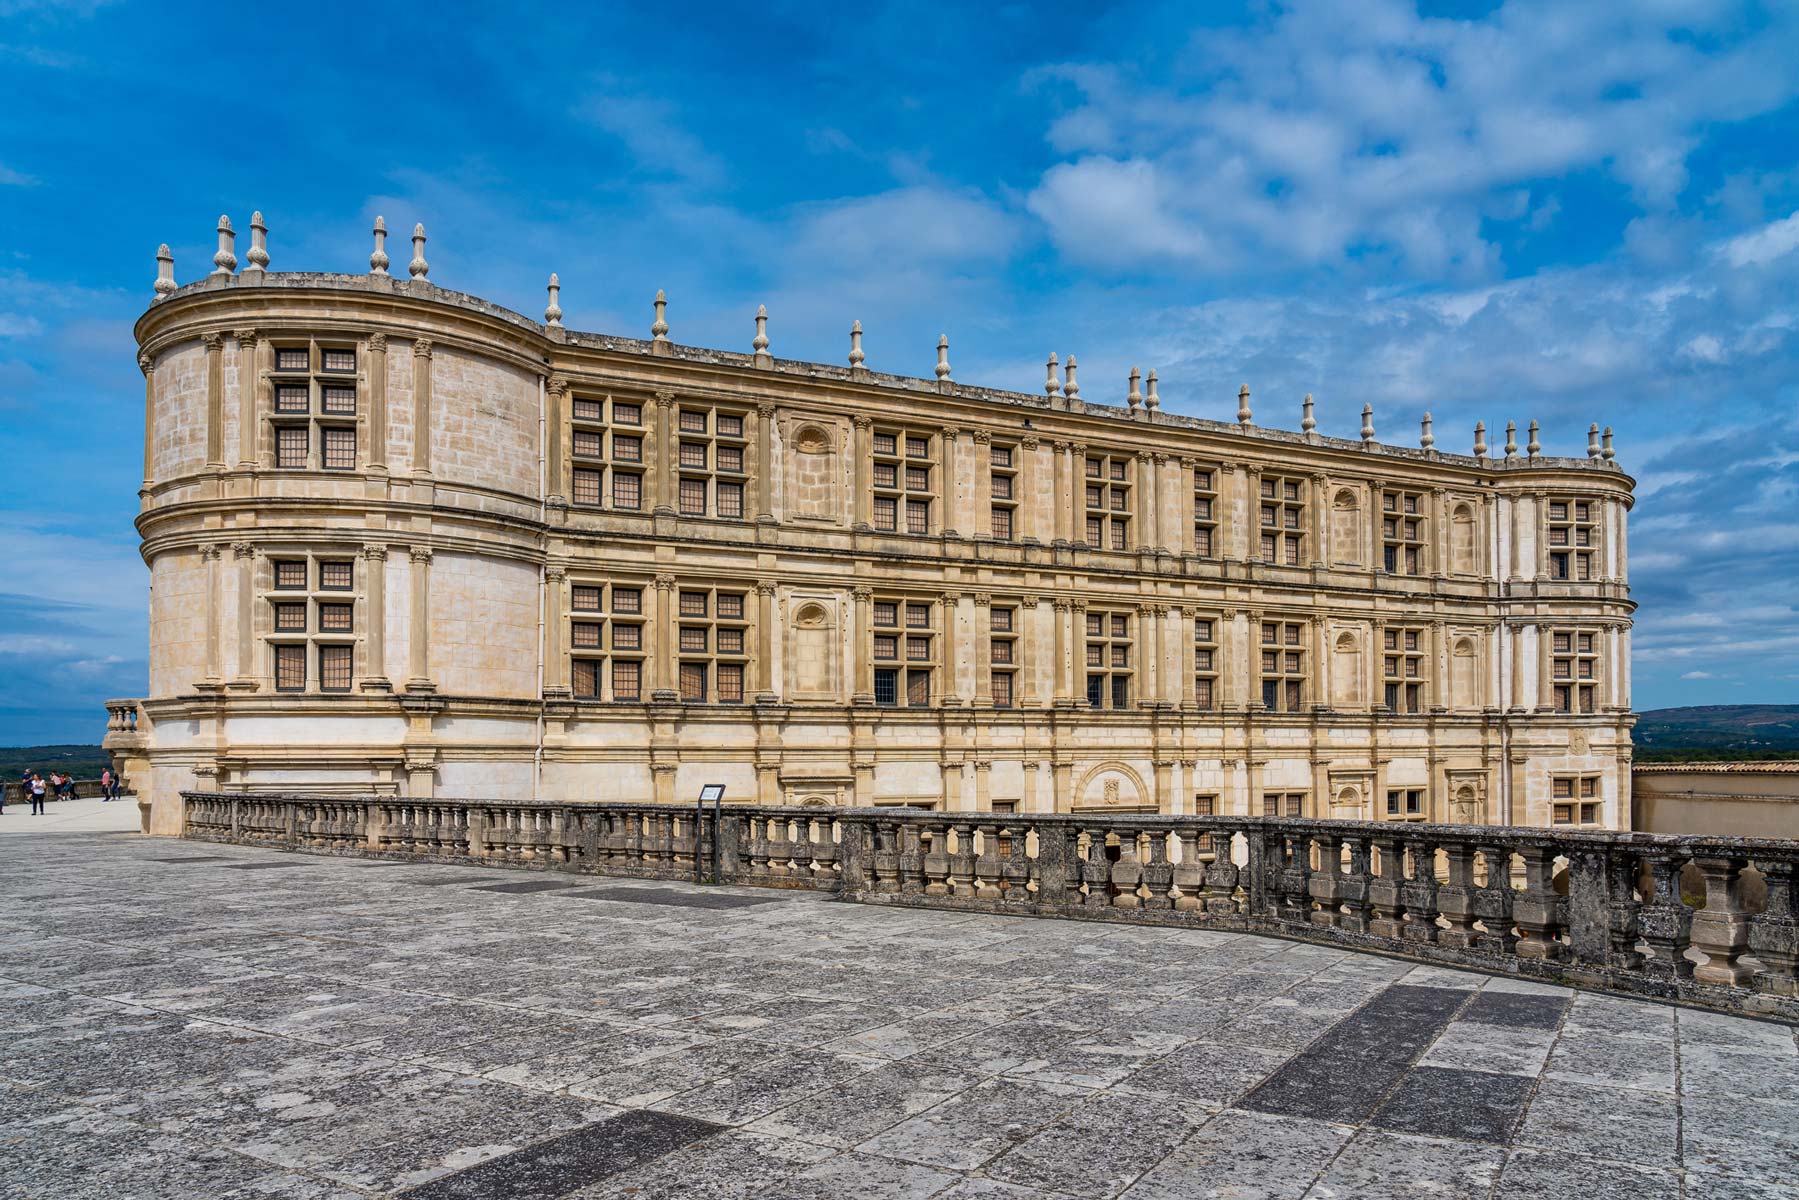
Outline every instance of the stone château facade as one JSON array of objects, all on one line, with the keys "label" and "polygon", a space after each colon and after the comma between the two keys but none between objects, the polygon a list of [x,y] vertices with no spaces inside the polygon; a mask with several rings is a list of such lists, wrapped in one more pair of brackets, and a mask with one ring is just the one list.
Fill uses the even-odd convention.
[{"label": "stone ch\u00e2teau facade", "polygon": [[868,370],[857,326],[846,368],[773,358],[761,314],[751,354],[704,350],[672,342],[660,295],[648,341],[563,329],[554,278],[544,324],[428,282],[420,228],[408,281],[389,275],[380,225],[370,274],[271,273],[260,213],[246,269],[238,273],[228,221],[210,277],[176,288],[165,247],[156,300],[135,327],[147,392],[141,547],[152,574],[149,696],[116,705],[110,745],[151,803],[155,831],[178,833],[185,789],[691,802],[703,783],[725,783],[727,799],[1009,811],[1223,813],[1627,827],[1629,820],[1629,627],[1625,526],[1632,486],[1594,430],[1585,460],[1524,453],[1453,455],[1433,449],[1428,420],[1418,450],[1376,443],[1367,409],[1360,443],[1317,435],[1308,396],[1299,434],[1256,425],[1246,389],[1234,424],[1172,415],[1133,370],[1123,405],[1084,398],[1074,357],[1050,363],[1043,395],[958,385],[941,341],[933,380]]}]

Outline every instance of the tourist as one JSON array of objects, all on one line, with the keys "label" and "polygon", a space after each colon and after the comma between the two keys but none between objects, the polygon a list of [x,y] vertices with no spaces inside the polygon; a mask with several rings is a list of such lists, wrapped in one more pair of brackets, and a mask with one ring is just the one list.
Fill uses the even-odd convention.
[{"label": "tourist", "polygon": [[100,778],[103,802],[109,802],[116,797],[116,779],[109,767],[103,770]]},{"label": "tourist", "polygon": [[62,800],[67,800],[71,801],[75,799],[75,783],[72,773],[63,773],[57,787],[57,799]]},{"label": "tourist", "polygon": [[44,813],[44,807],[47,788],[44,779],[34,771],[31,781],[30,795],[32,815],[40,815]]}]

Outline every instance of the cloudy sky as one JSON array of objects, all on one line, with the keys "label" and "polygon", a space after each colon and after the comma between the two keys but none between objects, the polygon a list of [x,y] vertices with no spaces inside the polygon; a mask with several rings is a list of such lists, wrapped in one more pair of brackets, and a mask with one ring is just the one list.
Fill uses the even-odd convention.
[{"label": "cloudy sky", "polygon": [[644,335],[661,286],[677,340],[747,350],[756,304],[767,303],[777,355],[840,361],[852,319],[862,320],[871,368],[928,375],[944,330],[959,381],[1035,391],[1047,352],[1078,353],[1087,398],[1121,401],[1129,366],[1157,367],[1168,407],[1228,419],[1247,380],[1262,424],[1296,426],[1301,394],[1315,392],[1323,431],[1353,437],[1366,400],[1385,439],[1415,444],[1420,413],[1433,411],[1439,447],[1466,450],[1475,421],[1542,420],[1547,453],[1583,454],[1588,422],[1615,425],[1622,464],[1640,480],[1632,536],[1637,707],[1799,699],[1799,7],[1781,2],[1132,4],[1014,5],[557,5],[523,16],[517,6],[255,6],[233,10],[0,0],[0,449],[10,477],[0,498],[0,743],[98,740],[103,698],[142,691],[147,577],[135,549],[142,392],[129,329],[151,295],[156,244],[169,241],[183,282],[209,270],[216,216],[266,213],[274,269],[365,271],[372,217],[430,230],[431,280],[538,315],[548,272],[559,271],[569,326]]}]

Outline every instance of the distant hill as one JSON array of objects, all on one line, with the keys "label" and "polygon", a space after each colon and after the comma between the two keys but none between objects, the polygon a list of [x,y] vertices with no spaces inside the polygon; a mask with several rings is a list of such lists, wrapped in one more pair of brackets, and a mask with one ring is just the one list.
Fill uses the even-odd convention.
[{"label": "distant hill", "polygon": [[1636,760],[1646,762],[1679,762],[1683,761],[1799,759],[1799,705],[1725,705],[1670,708],[1643,712],[1633,733]]},{"label": "distant hill", "polygon": [[0,779],[14,782],[25,770],[36,770],[46,774],[52,771],[71,774],[78,779],[96,778],[108,764],[108,757],[97,745],[52,745],[26,747],[0,748]]}]

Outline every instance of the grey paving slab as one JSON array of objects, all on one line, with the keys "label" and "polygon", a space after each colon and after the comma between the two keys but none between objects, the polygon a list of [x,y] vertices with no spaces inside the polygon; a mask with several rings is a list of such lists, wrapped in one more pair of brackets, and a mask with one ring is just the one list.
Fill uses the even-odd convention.
[{"label": "grey paving slab", "polygon": [[[0,875],[0,1197],[293,1197],[515,1195],[720,1197],[923,1196],[1002,1200],[1224,1195],[1244,1197],[1616,1195],[1756,1198],[1788,1195],[1799,1155],[1799,1049],[1791,1028],[1249,935],[846,905],[817,896],[400,863],[375,871],[366,861],[83,835],[36,841]],[[708,1131],[683,1144],[667,1130]]]}]

